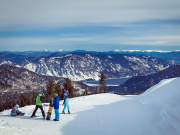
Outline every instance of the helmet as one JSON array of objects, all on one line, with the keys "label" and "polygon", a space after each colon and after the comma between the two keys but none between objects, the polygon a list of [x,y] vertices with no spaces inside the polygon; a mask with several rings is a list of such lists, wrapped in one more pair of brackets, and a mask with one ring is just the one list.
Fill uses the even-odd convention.
[{"label": "helmet", "polygon": [[42,91],[41,95],[42,93],[42,96],[46,96],[45,95]]},{"label": "helmet", "polygon": [[18,104],[14,105],[18,108],[19,108],[19,105]]},{"label": "helmet", "polygon": [[54,96],[57,97],[59,95],[56,93],[54,93]]}]

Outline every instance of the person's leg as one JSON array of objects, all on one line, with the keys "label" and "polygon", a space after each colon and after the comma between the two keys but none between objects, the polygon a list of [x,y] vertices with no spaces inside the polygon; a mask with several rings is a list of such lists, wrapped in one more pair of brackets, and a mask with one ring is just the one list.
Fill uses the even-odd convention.
[{"label": "person's leg", "polygon": [[70,112],[69,102],[69,98],[67,101],[67,104],[68,112]]},{"label": "person's leg", "polygon": [[67,105],[68,111],[69,113],[70,111],[69,104]]},{"label": "person's leg", "polygon": [[41,110],[43,117],[45,117],[45,114],[42,106],[38,106]]},{"label": "person's leg", "polygon": [[64,105],[63,112],[65,112],[66,106],[66,102]]},{"label": "person's leg", "polygon": [[59,109],[54,109],[55,111],[55,119],[59,121]]},{"label": "person's leg", "polygon": [[37,104],[36,107],[32,115],[33,116],[35,116],[35,114],[38,108]]},{"label": "person's leg", "polygon": [[20,112],[18,113],[17,114],[17,115],[21,115],[21,112]]}]

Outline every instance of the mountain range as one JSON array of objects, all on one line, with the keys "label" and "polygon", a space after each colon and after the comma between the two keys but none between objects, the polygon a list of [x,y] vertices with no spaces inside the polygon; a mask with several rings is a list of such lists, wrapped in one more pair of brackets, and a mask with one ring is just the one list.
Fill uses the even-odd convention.
[{"label": "mountain range", "polygon": [[87,80],[99,80],[100,74],[106,74],[107,79],[114,78],[120,78],[138,76],[146,75],[156,73],[169,67],[174,64],[158,58],[145,55],[135,54],[137,55],[123,54],[110,54],[102,52],[94,52],[74,51],[76,52],[66,54],[52,53],[47,52],[25,53],[15,53],[17,54],[9,53],[0,53],[0,65],[11,65],[25,68],[38,74],[43,75],[62,77],[69,78],[74,81]]}]

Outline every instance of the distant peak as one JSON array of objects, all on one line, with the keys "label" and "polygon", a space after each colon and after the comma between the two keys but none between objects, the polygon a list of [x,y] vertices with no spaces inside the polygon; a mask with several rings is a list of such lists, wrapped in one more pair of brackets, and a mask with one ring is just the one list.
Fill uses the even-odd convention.
[{"label": "distant peak", "polygon": [[120,52],[120,50],[116,49],[115,48],[114,52]]}]

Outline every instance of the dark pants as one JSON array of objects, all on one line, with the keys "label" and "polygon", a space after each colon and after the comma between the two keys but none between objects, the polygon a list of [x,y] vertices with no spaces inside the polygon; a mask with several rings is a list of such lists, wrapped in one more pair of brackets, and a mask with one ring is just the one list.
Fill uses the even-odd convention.
[{"label": "dark pants", "polygon": [[33,116],[35,116],[35,114],[38,108],[40,108],[40,109],[42,113],[43,117],[45,117],[45,114],[43,110],[43,107],[39,105],[36,105],[36,107],[32,115]]}]

